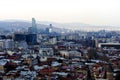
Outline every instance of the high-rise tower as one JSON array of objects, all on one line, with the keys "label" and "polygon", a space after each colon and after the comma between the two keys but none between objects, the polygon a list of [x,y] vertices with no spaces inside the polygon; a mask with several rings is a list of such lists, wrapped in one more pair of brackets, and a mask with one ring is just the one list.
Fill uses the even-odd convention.
[{"label": "high-rise tower", "polygon": [[36,27],[36,22],[35,18],[32,18],[32,27],[36,28],[37,26]]},{"label": "high-rise tower", "polygon": [[29,27],[28,32],[31,34],[36,34],[37,32],[37,27],[35,18],[32,18],[32,27]]}]

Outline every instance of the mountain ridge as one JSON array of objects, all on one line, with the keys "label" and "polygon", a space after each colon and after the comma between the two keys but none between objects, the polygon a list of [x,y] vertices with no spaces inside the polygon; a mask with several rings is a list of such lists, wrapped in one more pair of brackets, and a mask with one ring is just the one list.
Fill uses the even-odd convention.
[{"label": "mountain ridge", "polygon": [[[117,30],[120,28],[116,26],[115,27],[111,26],[99,26],[87,24],[81,23],[75,22],[77,23],[60,23],[48,21],[36,21],[38,28],[43,29],[44,29],[50,26],[48,25],[51,24],[52,24],[54,28],[68,29],[73,30],[80,30],[91,31],[102,30],[106,29],[107,30]],[[31,27],[31,21],[25,20],[17,20],[11,19],[9,20],[1,20],[0,23],[0,28],[7,29],[11,29],[16,27],[16,28],[20,27],[18,28],[26,28]]]}]

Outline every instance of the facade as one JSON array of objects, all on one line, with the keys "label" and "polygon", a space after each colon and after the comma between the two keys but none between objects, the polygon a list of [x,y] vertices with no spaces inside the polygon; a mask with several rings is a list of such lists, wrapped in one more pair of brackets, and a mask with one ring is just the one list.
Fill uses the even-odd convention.
[{"label": "facade", "polygon": [[53,31],[52,27],[53,28],[51,23],[47,29],[46,27],[46,33],[52,33]]},{"label": "facade", "polygon": [[0,48],[5,49],[13,49],[14,47],[14,41],[11,39],[7,39],[3,40],[0,40]]},{"label": "facade", "polygon": [[40,48],[39,53],[41,56],[51,56],[55,53],[53,53],[53,49],[51,48]]},{"label": "facade", "polygon": [[77,57],[81,57],[82,56],[81,52],[76,51],[74,50],[75,51],[70,51],[62,50],[61,52],[60,50],[60,55],[64,57],[70,57],[68,58]]},{"label": "facade", "polygon": [[37,26],[35,18],[32,18],[32,27],[29,27],[28,32],[31,34],[36,34],[37,32]]},{"label": "facade", "polygon": [[4,41],[2,40],[0,40],[0,48],[3,49],[4,43]]},{"label": "facade", "polygon": [[24,34],[14,34],[14,40],[17,41],[26,41],[26,35]]},{"label": "facade", "polygon": [[56,37],[53,37],[49,39],[49,43],[52,44],[56,44],[57,42],[57,41]]},{"label": "facade", "polygon": [[106,47],[107,48],[114,48],[119,49],[120,47],[120,43],[99,43],[98,47],[102,48]]},{"label": "facade", "polygon": [[31,45],[33,45],[37,43],[37,34],[28,34],[26,37],[26,42]]}]

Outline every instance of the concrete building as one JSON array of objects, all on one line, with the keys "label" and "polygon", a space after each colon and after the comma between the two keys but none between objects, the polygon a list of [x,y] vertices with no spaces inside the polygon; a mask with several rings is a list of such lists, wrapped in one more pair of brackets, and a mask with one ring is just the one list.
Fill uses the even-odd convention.
[{"label": "concrete building", "polygon": [[49,43],[52,44],[56,44],[57,42],[57,41],[56,37],[51,37],[53,38],[49,38]]},{"label": "concrete building", "polygon": [[0,48],[5,49],[13,49],[14,47],[14,41],[11,39],[7,39],[3,40],[0,40]]},{"label": "concrete building", "polygon": [[120,43],[99,43],[98,46],[100,48],[106,48],[104,47],[109,48],[114,48],[119,49],[120,47]]},{"label": "concrete building", "polygon": [[28,32],[31,34],[36,34],[37,32],[37,26],[35,18],[32,18],[32,27],[30,27],[28,28]]},{"label": "concrete building", "polygon": [[71,58],[76,57],[81,57],[82,56],[81,52],[75,51],[77,50],[70,51],[62,50],[61,52],[60,50],[60,55],[66,57],[70,57],[68,58],[73,57]]},{"label": "concrete building", "polygon": [[53,54],[53,49],[51,48],[40,48],[39,53],[41,56],[53,56],[54,52]]}]

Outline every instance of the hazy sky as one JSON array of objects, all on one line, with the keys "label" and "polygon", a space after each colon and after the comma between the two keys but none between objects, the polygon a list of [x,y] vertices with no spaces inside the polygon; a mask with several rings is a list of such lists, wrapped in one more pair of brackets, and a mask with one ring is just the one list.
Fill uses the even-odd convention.
[{"label": "hazy sky", "polygon": [[0,20],[11,19],[18,19],[31,20],[32,17],[34,17],[37,19],[35,20],[44,21],[52,21],[64,23],[69,22],[79,22],[91,24],[110,25],[120,25],[120,0],[0,0]]}]

